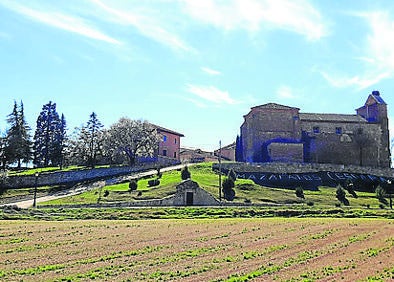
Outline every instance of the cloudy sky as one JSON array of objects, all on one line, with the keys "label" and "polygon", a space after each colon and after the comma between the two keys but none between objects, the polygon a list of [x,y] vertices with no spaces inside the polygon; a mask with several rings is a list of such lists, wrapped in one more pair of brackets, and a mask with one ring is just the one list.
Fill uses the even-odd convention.
[{"label": "cloudy sky", "polygon": [[389,106],[389,114],[394,118],[394,53],[394,1],[388,0],[319,1],[289,0],[156,0],[137,1],[73,0],[62,1],[40,0],[0,0],[0,130],[3,135],[7,127],[5,119],[12,110],[14,101],[23,101],[28,122],[33,129],[42,106],[50,101],[57,103],[57,111],[65,114],[69,131],[87,121],[90,113],[94,111],[107,128],[124,115],[133,119],[143,119],[185,134],[182,145],[210,150],[217,148],[221,139],[223,145],[233,142],[250,107],[271,102],[297,107],[303,112],[341,113],[354,114],[356,108],[362,106],[371,90],[379,90]]}]

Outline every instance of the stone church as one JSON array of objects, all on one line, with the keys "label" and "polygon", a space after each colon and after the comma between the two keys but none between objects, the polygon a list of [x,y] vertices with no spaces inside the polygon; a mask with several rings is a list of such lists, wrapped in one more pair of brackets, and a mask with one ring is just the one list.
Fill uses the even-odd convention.
[{"label": "stone church", "polygon": [[355,165],[386,168],[390,167],[389,130],[387,112],[387,105],[378,91],[373,91],[368,97],[364,105],[356,110],[356,114],[301,113],[299,108],[291,107],[274,103],[269,103],[251,108],[250,112],[244,116],[244,121],[240,129],[241,133],[237,139],[236,152],[237,161],[256,163],[265,162],[292,162],[315,163],[327,163],[349,165]]}]

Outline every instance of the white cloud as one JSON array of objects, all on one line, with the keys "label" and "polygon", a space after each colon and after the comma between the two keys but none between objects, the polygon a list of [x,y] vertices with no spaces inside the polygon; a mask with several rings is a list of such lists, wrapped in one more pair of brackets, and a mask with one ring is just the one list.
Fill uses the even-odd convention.
[{"label": "white cloud", "polygon": [[223,91],[213,86],[208,86],[194,85],[188,84],[187,87],[187,91],[209,102],[216,104],[234,104],[238,103],[236,100],[232,99],[227,91]]},{"label": "white cloud", "polygon": [[365,42],[364,50],[362,55],[356,58],[363,63],[363,68],[358,75],[351,75],[335,72],[319,71],[322,75],[332,86],[340,88],[351,87],[356,87],[359,91],[379,83],[382,80],[394,77],[394,20],[390,18],[388,12],[376,11],[378,12],[360,13],[350,13],[354,16],[360,17],[366,21],[370,27],[370,32],[367,36]]},{"label": "white cloud", "polygon": [[186,13],[203,23],[214,25],[215,27],[227,30],[242,29],[252,32],[256,32],[263,28],[268,29],[283,29],[303,35],[309,40],[317,40],[328,34],[327,25],[323,22],[321,14],[311,5],[309,1],[303,0],[233,0],[224,2],[219,0],[203,0],[195,1],[181,0]]},{"label": "white cloud", "polygon": [[221,72],[217,70],[212,69],[207,67],[202,67],[201,70],[206,73],[213,76],[220,75],[221,75]]},{"label": "white cloud", "polygon": [[324,71],[320,71],[321,75],[333,86],[338,88],[355,87],[359,90],[365,89],[378,83],[383,79],[389,78],[391,75],[389,72],[377,74],[364,74],[361,76],[354,76],[340,75],[336,73],[330,74]]},{"label": "white cloud", "polygon": [[173,49],[187,51],[193,51],[195,50],[191,47],[175,34],[170,32],[163,27],[165,23],[164,21],[158,22],[160,21],[153,16],[149,17],[140,13],[134,12],[130,10],[124,10],[116,9],[105,4],[99,0],[92,0],[90,1],[107,13],[103,19],[112,21],[122,25],[131,26],[135,27],[141,34]]},{"label": "white cloud", "polygon": [[281,98],[291,99],[295,98],[295,96],[292,89],[290,87],[286,86],[280,86],[277,91],[277,96]]},{"label": "white cloud", "polygon": [[35,21],[57,28],[81,35],[89,38],[117,45],[121,45],[122,43],[114,38],[104,33],[98,29],[88,24],[80,18],[61,13],[56,12],[52,11],[38,10],[32,9],[25,6],[19,5],[13,2],[7,1],[1,3],[9,9]]}]

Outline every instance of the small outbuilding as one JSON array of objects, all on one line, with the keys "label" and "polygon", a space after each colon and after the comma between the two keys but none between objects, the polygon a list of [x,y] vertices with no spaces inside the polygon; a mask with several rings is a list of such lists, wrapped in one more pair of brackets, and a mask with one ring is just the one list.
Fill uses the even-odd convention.
[{"label": "small outbuilding", "polygon": [[173,205],[176,206],[215,206],[219,205],[219,201],[211,194],[200,187],[197,182],[190,180],[192,179],[187,179],[178,184],[176,188],[177,189],[176,193],[173,197]]}]

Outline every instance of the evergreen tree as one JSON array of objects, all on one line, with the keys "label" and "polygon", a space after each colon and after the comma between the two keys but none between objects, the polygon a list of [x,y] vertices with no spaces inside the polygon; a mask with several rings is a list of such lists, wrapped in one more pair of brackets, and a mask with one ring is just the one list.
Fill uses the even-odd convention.
[{"label": "evergreen tree", "polygon": [[98,155],[101,154],[102,140],[101,136],[102,134],[102,130],[103,126],[97,117],[97,114],[93,111],[90,116],[89,120],[87,123],[86,130],[88,142],[88,165],[94,168],[96,164]]},{"label": "evergreen tree", "polygon": [[0,136],[0,159],[1,169],[4,170],[6,169],[6,138],[2,136],[1,138]]},{"label": "evergreen tree", "polygon": [[24,116],[24,109],[22,101],[19,107],[15,101],[12,113],[8,115],[7,122],[10,126],[7,131],[4,151],[5,157],[6,162],[11,163],[17,162],[19,169],[21,166],[22,162],[28,163],[31,158],[31,146],[30,133],[29,135],[30,128],[27,123]]},{"label": "evergreen tree", "polygon": [[53,147],[51,155],[52,164],[55,165],[59,166],[61,169],[63,166],[64,158],[66,143],[66,137],[67,139],[66,130],[66,120],[64,114],[62,114],[61,117],[55,125],[52,146]]},{"label": "evergreen tree", "polygon": [[243,156],[242,141],[239,135],[237,135],[236,139],[235,156],[235,161],[240,162],[244,161],[243,160]]},{"label": "evergreen tree", "polygon": [[34,139],[34,164],[39,167],[45,167],[51,165],[61,165],[66,135],[66,124],[64,116],[60,119],[56,109],[56,103],[50,102],[44,105],[43,106],[42,110],[37,119],[37,124]]}]

